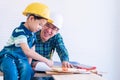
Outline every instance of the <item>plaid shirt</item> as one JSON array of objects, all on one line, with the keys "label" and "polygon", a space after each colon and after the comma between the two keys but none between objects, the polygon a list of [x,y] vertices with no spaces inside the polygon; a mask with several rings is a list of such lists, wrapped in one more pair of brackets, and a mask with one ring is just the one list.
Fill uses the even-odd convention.
[{"label": "plaid shirt", "polygon": [[51,59],[54,52],[56,49],[56,52],[58,53],[58,57],[59,56],[61,61],[69,61],[68,53],[67,49],[66,49],[64,44],[63,39],[59,33],[58,33],[47,41],[46,42],[42,42],[40,35],[40,31],[36,33],[36,39],[37,37],[35,46],[36,52],[37,52],[41,55],[49,59]]}]

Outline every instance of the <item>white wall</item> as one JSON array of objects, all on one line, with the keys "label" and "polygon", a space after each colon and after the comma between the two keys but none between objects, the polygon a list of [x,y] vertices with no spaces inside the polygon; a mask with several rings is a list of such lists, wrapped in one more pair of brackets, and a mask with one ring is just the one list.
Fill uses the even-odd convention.
[{"label": "white wall", "polygon": [[[51,11],[54,11],[62,13],[64,17],[64,26],[60,31],[63,36],[66,46],[68,49],[70,57],[70,60],[77,61],[83,64],[93,65],[97,67],[100,72],[107,72],[102,75],[108,80],[119,80],[120,78],[116,73],[119,73],[119,68],[120,64],[118,61],[120,60],[118,56],[119,56],[119,48],[120,42],[118,45],[119,39],[120,41],[119,34],[120,29],[119,27],[120,25],[118,24],[120,20],[118,9],[120,12],[118,0],[58,0],[51,0],[53,1],[47,0],[23,0],[25,1],[17,0],[8,1],[10,0],[5,0],[0,2],[0,11],[1,9],[0,16],[0,28],[1,26],[0,33],[0,39],[1,37],[0,44],[0,48],[1,50],[3,46],[7,40],[10,35],[12,30],[19,25],[21,21],[25,21],[25,17],[21,14],[25,7],[30,3],[34,1],[38,1],[46,4],[50,7]],[[58,56],[56,55],[55,54],[54,59],[55,60],[59,60]]]},{"label": "white wall", "polygon": [[117,21],[118,23],[116,27],[116,37],[117,37],[115,41],[116,46],[115,49],[116,47],[115,51],[116,50],[114,54],[115,55],[114,60],[115,58],[115,63],[116,65],[114,70],[116,74],[115,75],[115,80],[116,80],[120,79],[119,71],[120,65],[119,61],[120,59],[119,55],[120,57],[120,35],[119,37],[120,33],[120,4],[119,6],[120,0],[117,0],[116,4],[117,2],[116,7],[117,5],[116,9],[117,7]]}]

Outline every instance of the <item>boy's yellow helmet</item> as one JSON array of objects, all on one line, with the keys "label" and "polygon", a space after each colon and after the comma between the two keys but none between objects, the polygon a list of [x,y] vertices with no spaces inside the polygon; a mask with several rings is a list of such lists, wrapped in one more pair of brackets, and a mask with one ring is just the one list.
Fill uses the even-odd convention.
[{"label": "boy's yellow helmet", "polygon": [[53,22],[50,18],[49,14],[50,16],[50,11],[48,7],[49,6],[47,6],[44,4],[38,2],[34,2],[34,3],[29,4],[23,12],[23,15],[27,16],[28,14],[32,14],[40,16],[44,18],[48,19],[48,22]]}]

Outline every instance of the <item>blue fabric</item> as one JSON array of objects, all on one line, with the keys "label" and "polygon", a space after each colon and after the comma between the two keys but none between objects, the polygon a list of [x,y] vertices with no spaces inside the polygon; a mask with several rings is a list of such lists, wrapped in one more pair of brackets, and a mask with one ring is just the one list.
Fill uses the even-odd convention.
[{"label": "blue fabric", "polygon": [[31,80],[54,80],[54,78],[52,77],[35,77]]},{"label": "blue fabric", "polygon": [[[11,36],[6,45],[2,50],[0,53],[0,69],[4,74],[4,80],[18,80],[19,77],[19,80],[30,80],[34,73],[29,63],[28,64],[28,59],[26,55],[24,53],[19,45],[19,44],[24,42],[27,43],[30,48],[34,45],[35,38],[36,39],[34,34],[30,31],[23,25],[25,23],[21,23],[21,25],[19,27],[15,28]],[[23,37],[20,37],[21,36]]]}]

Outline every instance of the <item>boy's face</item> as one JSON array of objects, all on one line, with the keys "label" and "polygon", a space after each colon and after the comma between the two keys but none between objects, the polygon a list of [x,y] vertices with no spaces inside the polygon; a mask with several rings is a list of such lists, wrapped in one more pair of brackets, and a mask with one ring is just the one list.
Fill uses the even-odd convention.
[{"label": "boy's face", "polygon": [[32,32],[36,32],[40,30],[47,22],[47,20],[45,19],[34,19],[34,17],[31,17],[29,21],[30,21],[29,24],[29,28]]},{"label": "boy's face", "polygon": [[49,39],[55,35],[57,34],[55,33],[57,33],[59,29],[57,27],[50,23],[46,23],[46,25],[43,25],[45,26],[41,29],[41,33],[40,36],[43,42],[47,41]]}]

